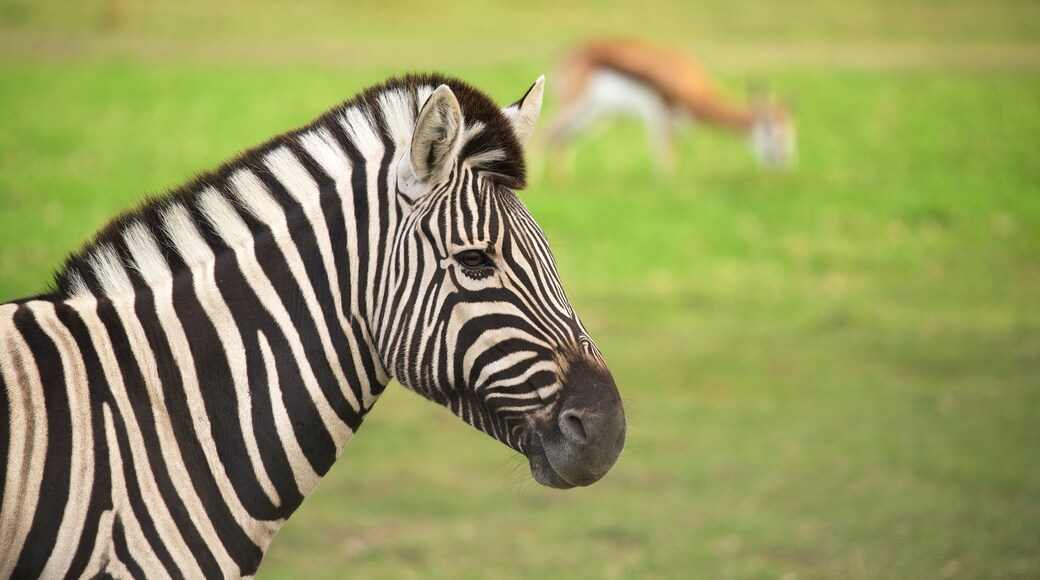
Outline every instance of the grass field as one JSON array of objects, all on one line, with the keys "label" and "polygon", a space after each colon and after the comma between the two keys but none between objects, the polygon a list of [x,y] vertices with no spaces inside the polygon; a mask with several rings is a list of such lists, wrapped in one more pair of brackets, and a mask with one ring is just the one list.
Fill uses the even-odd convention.
[{"label": "grass field", "polygon": [[2,2],[0,18],[0,302],[42,290],[62,258],[117,212],[280,131],[299,125],[366,85],[402,71],[435,68],[463,77],[505,102],[514,101],[568,43],[587,34],[652,35],[698,52],[736,93],[748,77],[764,78],[798,103],[800,166],[786,174],[759,173],[741,141],[703,129],[682,135],[679,176],[668,182],[654,181],[639,126],[620,122],[582,144],[572,180],[547,179],[535,151],[533,184],[522,197],[551,240],[572,302],[606,355],[629,411],[629,447],[609,476],[590,488],[561,493],[535,487],[521,458],[439,409],[393,384],[323,484],[277,537],[260,577],[641,578],[1040,578],[1040,3],[1020,1],[803,2],[577,2],[562,10],[549,2],[487,3],[475,12],[451,4],[436,18],[419,2],[300,3],[213,1],[200,13],[175,2]]}]

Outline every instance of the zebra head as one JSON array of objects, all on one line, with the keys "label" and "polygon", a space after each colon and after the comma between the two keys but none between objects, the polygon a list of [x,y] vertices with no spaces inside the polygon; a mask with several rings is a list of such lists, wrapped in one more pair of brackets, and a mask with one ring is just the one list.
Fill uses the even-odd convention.
[{"label": "zebra head", "polygon": [[454,80],[438,86],[421,106],[407,145],[389,167],[388,183],[396,183],[401,212],[386,270],[390,305],[377,332],[385,366],[400,383],[450,410],[470,424],[527,456],[535,481],[558,489],[588,485],[600,479],[613,465],[624,446],[626,426],[620,395],[601,355],[566,298],[545,236],[513,191],[524,186],[522,152],[540,112],[544,80],[540,77],[521,100],[502,111],[480,92]]}]

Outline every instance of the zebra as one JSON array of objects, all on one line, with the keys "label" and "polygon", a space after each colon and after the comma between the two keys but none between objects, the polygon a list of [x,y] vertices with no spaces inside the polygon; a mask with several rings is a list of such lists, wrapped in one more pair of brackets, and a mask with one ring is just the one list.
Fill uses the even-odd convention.
[{"label": "zebra", "polygon": [[516,103],[501,109],[485,94],[456,78],[425,73],[392,79],[365,90],[301,128],[283,134],[113,220],[65,262],[44,294],[0,305],[0,457],[6,468],[0,486],[0,577],[172,577],[253,576],[274,535],[336,460],[392,378],[526,457],[534,480],[553,489],[586,486],[602,478],[622,452],[627,430],[622,400],[603,357],[567,300],[545,237],[515,193],[526,186],[523,153],[542,108],[543,76]]}]

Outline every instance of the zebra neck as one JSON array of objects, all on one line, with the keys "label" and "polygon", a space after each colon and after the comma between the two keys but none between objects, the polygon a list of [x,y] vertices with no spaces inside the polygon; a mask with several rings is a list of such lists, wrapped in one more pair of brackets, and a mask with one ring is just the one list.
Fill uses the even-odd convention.
[{"label": "zebra neck", "polygon": [[[89,258],[91,285],[101,291],[77,293],[68,301],[96,331],[95,346],[113,392],[124,394],[110,402],[115,413],[140,425],[155,425],[154,440],[141,439],[145,446],[162,450],[163,461],[149,467],[157,481],[187,473],[193,483],[178,490],[185,505],[205,505],[204,497],[223,497],[232,518],[252,544],[264,550],[275,533],[330,468],[390,380],[374,345],[370,314],[380,299],[376,294],[393,214],[379,186],[386,183],[385,150],[362,153],[319,129],[300,136],[298,147],[285,146],[267,152],[262,170],[242,164],[229,173],[223,185],[203,188],[188,204],[170,203],[159,213],[160,228],[150,229],[132,221],[122,232],[123,252],[106,245],[95,246]],[[165,259],[157,236],[176,252],[177,262]],[[121,458],[139,471],[145,456]],[[320,138],[328,151],[313,148]]]},{"label": "zebra neck", "polygon": [[258,475],[257,484],[267,499],[252,515],[269,524],[257,526],[256,544],[264,549],[273,535],[329,470],[391,379],[377,350],[373,323],[385,298],[380,292],[386,287],[387,261],[399,212],[387,184],[398,147],[391,141],[362,133],[370,124],[350,126],[350,114],[340,126],[318,126],[296,136],[295,146],[275,150],[266,156],[266,167],[278,182],[258,177],[263,183],[243,184],[243,205],[250,206],[246,198],[270,193],[298,201],[283,213],[285,220],[264,220],[264,229],[232,259],[215,261],[214,279],[239,276],[259,304],[243,307],[243,316],[234,317],[234,328],[245,331],[246,370],[256,369],[248,381],[251,392],[267,390],[274,430],[253,428],[262,465],[253,462],[240,473],[248,480],[250,472]]},{"label": "zebra neck", "polygon": [[[393,217],[385,194],[386,168],[382,158],[390,152],[358,149],[342,138],[319,127],[298,136],[297,146],[274,149],[265,156],[264,172],[244,168],[230,175],[230,188],[240,206],[260,223],[237,235],[220,218],[223,195],[202,193],[199,204],[219,237],[226,242],[227,250],[212,261],[212,279],[206,267],[193,270],[191,293],[199,297],[211,281],[225,302],[229,316],[218,310],[208,318],[223,322],[223,332],[215,321],[217,343],[223,346],[221,358],[231,363],[230,379],[251,393],[254,411],[268,407],[268,401],[257,402],[256,395],[269,400],[271,428],[253,428],[259,458],[240,473],[254,473],[271,506],[255,513],[264,520],[284,520],[327,472],[390,380],[374,344],[371,315],[380,299],[377,292]],[[268,456],[285,459],[275,466]],[[239,397],[238,408],[249,401]]]}]

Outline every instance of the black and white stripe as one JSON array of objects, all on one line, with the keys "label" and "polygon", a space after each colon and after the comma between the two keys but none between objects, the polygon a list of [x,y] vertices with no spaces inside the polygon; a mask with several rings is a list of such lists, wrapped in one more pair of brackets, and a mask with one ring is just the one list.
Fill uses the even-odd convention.
[{"label": "black and white stripe", "polygon": [[[392,377],[453,411],[466,421],[525,454],[533,435],[562,397],[569,364],[606,368],[565,297],[544,237],[511,190],[525,185],[522,151],[541,106],[541,80],[517,103],[502,111],[484,95],[459,81],[437,76],[412,76],[374,87],[301,129],[280,136],[114,222],[66,262],[52,293],[0,306],[0,456],[6,469],[0,485],[0,576],[252,576],[274,534],[329,469]],[[476,249],[490,261],[474,269],[458,262],[459,252]]]}]

